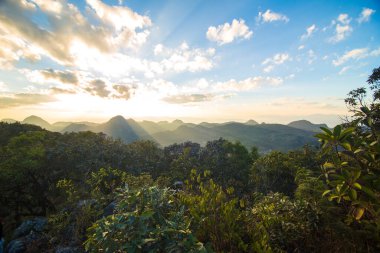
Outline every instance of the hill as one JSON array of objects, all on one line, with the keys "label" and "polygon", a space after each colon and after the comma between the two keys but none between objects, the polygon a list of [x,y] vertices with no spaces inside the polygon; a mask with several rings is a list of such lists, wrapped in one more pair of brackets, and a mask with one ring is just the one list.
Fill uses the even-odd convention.
[{"label": "hill", "polygon": [[126,119],[122,116],[115,116],[106,122],[99,124],[88,122],[58,122],[51,124],[39,117],[35,116],[31,116],[20,122],[29,124],[36,125],[51,131],[63,132],[76,132],[89,131],[97,133],[102,132],[116,139],[120,139],[127,143],[139,140],[152,140],[163,146],[190,141],[204,145],[209,141],[222,138],[232,141],[238,141],[248,147],[257,146],[260,151],[265,153],[273,150],[288,151],[292,149],[299,148],[306,144],[317,145],[314,134],[319,131],[321,126],[327,127],[327,124],[314,124],[305,120],[296,121],[292,122],[287,125],[275,124],[259,124],[253,120],[249,120],[243,123],[237,122],[213,123],[203,122],[199,124],[187,123],[180,120],[155,122],[151,121],[143,121],[139,122],[132,119]]},{"label": "hill", "polygon": [[33,115],[24,119],[21,123],[24,124],[29,124],[39,126],[47,130],[52,130],[52,126],[48,122],[41,118],[37,116]]},{"label": "hill", "polygon": [[208,141],[217,139],[221,137],[231,141],[238,141],[248,147],[257,146],[261,152],[268,152],[272,150],[288,151],[292,149],[299,148],[306,144],[318,145],[313,132],[299,129],[283,125],[277,124],[249,125],[237,122],[213,126],[206,126],[198,125],[190,127],[185,125],[181,126],[173,131],[167,131],[158,133],[151,136],[152,139],[165,146],[175,143],[181,143],[186,141],[190,141],[205,145]]},{"label": "hill", "polygon": [[321,131],[320,127],[324,127],[327,128],[329,127],[325,124],[314,124],[309,121],[305,120],[297,120],[299,121],[294,121],[289,123],[288,126],[299,129],[306,130],[306,131],[319,132]]}]

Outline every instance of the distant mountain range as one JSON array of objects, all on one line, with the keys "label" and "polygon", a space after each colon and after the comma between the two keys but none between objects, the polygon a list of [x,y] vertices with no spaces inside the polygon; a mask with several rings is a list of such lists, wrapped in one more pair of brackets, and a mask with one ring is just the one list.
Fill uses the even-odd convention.
[{"label": "distant mountain range", "polygon": [[[317,141],[314,136],[316,132],[320,132],[320,127],[327,127],[327,124],[314,124],[305,120],[301,120],[292,122],[287,125],[275,124],[260,124],[254,120],[250,120],[244,123],[235,122],[217,123],[213,123],[203,122],[199,124],[187,123],[180,120],[155,122],[151,121],[142,121],[138,122],[132,119],[126,119],[121,116],[115,116],[108,121],[100,124],[89,122],[58,122],[51,124],[38,116],[30,116],[19,123],[36,125],[48,130],[62,133],[67,132],[79,132],[83,131],[102,132],[112,137],[120,139],[127,143],[139,140],[152,140],[163,146],[188,141],[192,141],[204,145],[211,140],[219,139],[221,137],[231,141],[239,141],[248,148],[254,146],[258,147],[261,152],[267,152],[273,150],[287,151],[301,147],[306,144],[317,145]],[[2,119],[3,122],[13,123],[17,120],[9,119]]]}]

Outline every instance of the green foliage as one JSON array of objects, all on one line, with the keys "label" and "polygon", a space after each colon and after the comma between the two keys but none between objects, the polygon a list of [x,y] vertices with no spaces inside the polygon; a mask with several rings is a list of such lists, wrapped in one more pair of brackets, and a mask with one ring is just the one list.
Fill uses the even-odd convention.
[{"label": "green foliage", "polygon": [[233,143],[221,138],[218,140],[208,142],[204,149],[202,149],[200,156],[200,164],[203,171],[210,170],[215,181],[222,186],[226,188],[229,187],[233,187],[238,195],[242,195],[242,194],[250,191],[248,186],[249,180],[247,176],[251,163],[251,156],[247,149],[240,142]]},{"label": "green foliage", "polygon": [[78,192],[77,188],[74,184],[72,180],[68,179],[62,179],[57,182],[57,188],[63,190],[66,198],[66,204],[74,205],[76,202],[80,200],[81,196]]},{"label": "green foliage", "polygon": [[319,224],[319,215],[317,210],[311,205],[304,201],[294,200],[290,200],[288,197],[278,193],[274,193],[266,196],[253,206],[252,212],[253,218],[255,223],[263,226],[269,235],[269,241],[270,245],[275,252],[285,251],[288,252],[311,252],[316,250],[317,245],[314,245],[311,240]]},{"label": "green foliage", "polygon": [[91,172],[91,176],[89,178],[86,182],[91,190],[91,196],[99,201],[106,203],[113,200],[113,194],[117,188],[121,187],[122,185],[126,183],[127,173],[119,170],[110,168],[105,169],[101,168],[95,172]]},{"label": "green foliage", "polygon": [[380,68],[376,68],[367,81],[374,95],[369,99],[366,88],[361,88],[351,91],[345,101],[353,115],[347,123],[337,126],[332,130],[326,128],[322,128],[323,132],[317,135],[322,145],[321,150],[321,155],[325,157],[327,161],[322,166],[326,182],[329,187],[323,194],[331,201],[336,201],[342,209],[344,208],[347,215],[345,221],[362,234],[366,235],[364,241],[368,248],[380,248],[380,199],[380,122],[379,118],[380,108],[379,98]]},{"label": "green foliage", "polygon": [[[197,174],[195,170],[193,170],[190,177],[190,181],[187,182],[187,190],[181,193],[180,198],[187,208],[190,215],[193,219],[192,229],[194,230],[196,235],[199,240],[205,243],[207,242],[211,243],[213,249],[217,252],[245,252],[248,248],[248,244],[244,242],[243,238],[244,232],[243,219],[242,214],[238,207],[240,201],[236,198],[232,198],[233,188],[229,188],[225,191],[211,179],[205,180],[209,175],[208,171],[204,172],[204,179],[201,174]],[[245,205],[242,201],[240,204]]]},{"label": "green foliage", "polygon": [[266,194],[270,192],[280,192],[285,194],[289,196],[292,196],[296,188],[294,180],[297,167],[296,166],[289,157],[289,156],[283,153],[274,151],[256,160],[251,169],[250,175],[251,181],[256,192],[257,191]]},{"label": "green foliage", "polygon": [[[0,216],[6,216],[6,234],[10,238],[11,230],[25,218],[31,216],[47,216],[49,220],[50,247],[61,245],[85,246],[87,252],[379,252],[380,248],[380,102],[380,68],[376,68],[368,80],[373,95],[368,97],[366,88],[360,88],[349,93],[346,101],[353,116],[345,123],[332,129],[324,128],[317,136],[322,144],[319,151],[309,146],[287,153],[273,152],[260,156],[257,149],[253,148],[250,152],[239,142],[235,143],[222,139],[208,142],[205,147],[190,142],[172,145],[163,149],[150,141],[139,141],[128,145],[100,134],[88,132],[59,134],[20,124],[0,124]],[[258,138],[266,141],[272,138],[272,131],[289,131],[289,127],[268,125],[264,128],[256,126],[263,131]],[[184,187],[179,190],[167,189],[177,180],[185,181]],[[214,127],[222,131],[237,126],[233,123]],[[280,151],[282,146],[280,142],[288,137],[284,135],[276,140]],[[240,132],[243,137],[251,126],[243,126]],[[198,175],[194,169],[199,169],[202,173]]]},{"label": "green foliage", "polygon": [[151,187],[135,190],[123,189],[118,197],[117,213],[97,221],[88,231],[88,238],[85,244],[86,248],[89,252],[207,252],[201,243],[199,243],[189,229],[190,222],[185,216],[183,206],[178,205],[173,192],[167,189],[160,189],[156,187]]}]

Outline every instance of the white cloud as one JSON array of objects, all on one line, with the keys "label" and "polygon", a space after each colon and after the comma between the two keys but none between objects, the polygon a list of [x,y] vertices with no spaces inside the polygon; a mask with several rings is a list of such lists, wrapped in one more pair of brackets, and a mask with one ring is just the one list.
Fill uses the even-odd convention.
[{"label": "white cloud", "polygon": [[357,18],[358,23],[362,23],[367,22],[371,19],[370,18],[376,11],[372,9],[368,8],[363,8],[363,9],[358,19]]},{"label": "white cloud", "polygon": [[353,67],[350,66],[346,66],[344,67],[340,70],[338,74],[341,75],[342,75],[347,71]]},{"label": "white cloud", "polygon": [[[149,17],[140,15],[127,7],[119,6],[109,6],[98,0],[88,0],[86,12],[83,13],[74,5],[65,1],[46,1],[38,0],[30,2],[26,5],[26,1],[3,0],[0,12],[0,35],[9,37],[13,35],[12,44],[5,49],[12,51],[16,44],[19,48],[23,48],[22,42],[33,51],[35,56],[43,55],[62,65],[71,66],[76,66],[76,55],[72,54],[74,46],[79,42],[83,44],[87,47],[98,51],[103,54],[112,54],[116,52],[124,52],[125,49],[135,49],[145,42],[149,34],[149,30],[144,29],[152,24]],[[33,22],[32,18],[37,6],[42,11],[39,15],[47,21],[42,23]],[[16,61],[25,57],[18,57]],[[13,18],[17,15],[17,19]]]},{"label": "white cloud", "polygon": [[259,11],[258,20],[263,22],[263,23],[267,22],[282,21],[287,23],[288,21],[289,23],[289,18],[286,16],[280,13],[275,13],[268,9],[264,13],[260,12]]},{"label": "white cloud", "polygon": [[350,35],[353,30],[353,28],[349,25],[351,21],[351,20],[348,15],[349,14],[340,14],[336,20],[337,21],[333,21],[332,24],[335,25],[335,35],[328,40],[329,42],[334,43],[340,42]]},{"label": "white cloud", "polygon": [[164,101],[171,104],[178,104],[193,103],[206,102],[214,100],[216,96],[213,94],[181,94],[177,95],[170,96],[163,98]]},{"label": "white cloud", "polygon": [[308,64],[312,64],[317,58],[316,54],[315,53],[311,48],[307,53],[308,59]]},{"label": "white cloud", "polygon": [[118,31],[128,28],[131,31],[135,31],[137,27],[141,29],[151,25],[151,21],[149,17],[140,15],[127,7],[121,6],[110,6],[106,4],[99,0],[86,0],[87,4],[93,9],[100,20],[106,24],[114,27]]},{"label": "white cloud", "polygon": [[317,28],[315,24],[312,25],[306,29],[306,33],[301,36],[301,40],[304,40],[312,36],[313,32],[315,32]]},{"label": "white cloud", "polygon": [[369,56],[371,56],[375,57],[380,56],[380,48],[377,49],[370,52]]},{"label": "white cloud", "polygon": [[304,45],[300,45],[298,48],[298,50],[301,50],[305,48],[305,46]]},{"label": "white cloud", "polygon": [[4,82],[0,81],[0,92],[3,92],[8,91],[8,87]]},{"label": "white cloud", "polygon": [[364,58],[368,56],[368,48],[361,48],[357,49],[354,49],[345,53],[345,54],[339,57],[338,58],[338,59],[332,61],[333,65],[338,66],[339,66],[352,59],[359,59]]},{"label": "white cloud", "polygon": [[345,25],[349,24],[351,20],[348,15],[349,14],[340,14],[337,19],[337,21],[338,21],[343,24]]},{"label": "white cloud", "polygon": [[168,71],[181,72],[185,71],[194,72],[205,70],[210,70],[214,66],[213,59],[212,59],[215,53],[215,48],[202,49],[198,48],[192,49],[185,41],[178,47],[173,49],[165,47],[160,44],[155,46],[154,52],[156,56],[164,57],[161,61],[155,62],[150,62],[148,65],[148,72],[155,74],[159,74]]},{"label": "white cloud", "polygon": [[12,69],[15,63],[22,59],[27,60],[31,62],[35,62],[41,59],[41,51],[32,45],[28,44],[23,40],[17,37],[10,34],[1,34],[1,26],[0,29],[0,69]]},{"label": "white cloud", "polygon": [[283,53],[279,53],[270,58],[266,58],[262,63],[262,65],[273,64],[278,65],[282,64],[287,61],[291,59],[289,55],[290,54]]},{"label": "white cloud", "polygon": [[227,44],[233,42],[234,40],[239,38],[244,39],[248,39],[252,37],[253,33],[245,23],[245,21],[241,19],[239,20],[234,19],[231,24],[227,23],[217,26],[219,27],[211,26],[209,27],[206,34],[207,38],[211,41],[216,41],[220,45]]},{"label": "white cloud", "polygon": [[266,73],[267,73],[271,72],[274,68],[274,65],[269,65],[262,70]]},{"label": "white cloud", "polygon": [[162,53],[163,51],[163,45],[161,44],[157,44],[154,49],[154,55],[158,55]]},{"label": "white cloud", "polygon": [[282,84],[284,80],[278,77],[268,77],[256,76],[258,77],[254,77],[248,78],[244,80],[237,81],[233,79],[230,80],[225,82],[220,82],[216,83],[214,87],[216,90],[223,91],[249,91],[264,86],[277,86]]},{"label": "white cloud", "polygon": [[20,94],[2,95],[0,97],[0,108],[7,108],[24,106],[41,104],[55,101],[56,99],[52,96],[47,94],[27,93],[18,93]]}]

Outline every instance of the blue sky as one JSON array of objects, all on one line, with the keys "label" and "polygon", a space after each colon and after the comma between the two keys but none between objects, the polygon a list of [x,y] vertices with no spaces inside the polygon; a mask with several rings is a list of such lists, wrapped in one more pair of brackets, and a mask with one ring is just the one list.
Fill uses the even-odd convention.
[{"label": "blue sky", "polygon": [[348,114],[343,100],[349,91],[364,84],[372,69],[379,66],[380,52],[380,1],[154,1],[111,1],[89,0],[78,1],[18,0],[5,0],[0,2],[0,118],[13,118],[20,120],[31,114],[38,115],[52,122],[59,120],[91,120],[100,122],[120,113],[127,118],[159,120],[179,118],[188,121],[245,121],[252,118],[258,121],[285,123],[298,119],[307,119],[316,123],[325,122],[331,125],[338,123],[339,117]]}]

